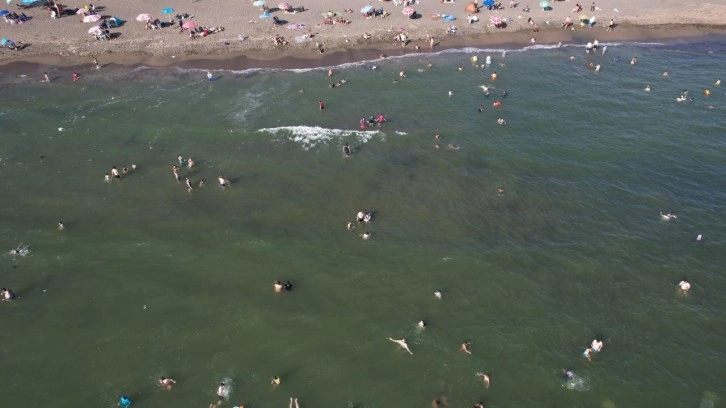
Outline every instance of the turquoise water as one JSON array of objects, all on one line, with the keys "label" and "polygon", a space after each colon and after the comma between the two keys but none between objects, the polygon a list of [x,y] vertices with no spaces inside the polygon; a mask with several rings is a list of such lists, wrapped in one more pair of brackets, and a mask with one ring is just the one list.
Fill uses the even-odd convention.
[{"label": "turquoise water", "polygon": [[[215,72],[217,80],[207,83],[204,70],[105,67],[100,71],[84,69],[80,83],[71,83],[69,71],[51,70],[52,84],[38,83],[46,67],[0,76],[0,173],[4,188],[0,210],[0,284],[17,292],[18,301],[0,306],[0,395],[7,406],[114,406],[121,393],[131,396],[135,406],[203,407],[214,401],[217,382],[232,382],[233,394],[222,406],[285,407],[290,397],[299,397],[301,408],[428,406],[433,398],[444,398],[452,406],[470,406],[482,399],[490,407],[690,407],[723,406],[726,351],[726,294],[723,205],[726,194],[725,122],[726,88],[713,85],[726,61],[726,44],[717,40],[693,44],[609,44],[606,54],[587,57],[581,48],[510,50],[469,50],[341,66],[327,79],[326,70]],[[195,184],[204,177],[210,185],[189,192],[174,180],[171,169],[179,155],[195,158],[197,167],[180,171]],[[134,162],[139,168],[107,185],[102,177],[114,164],[120,168]],[[360,117],[383,113],[390,119],[381,128],[357,129]],[[375,212],[370,226],[345,229],[360,208]],[[580,354],[595,336],[604,340],[605,348],[588,363]],[[293,281],[293,292],[273,294],[272,283],[277,279]],[[163,374],[179,381],[172,391],[160,390],[155,381]],[[473,68],[470,56],[493,55],[492,67]],[[677,294],[676,285],[684,276],[694,284],[688,296]],[[385,338],[407,338],[413,357]],[[565,384],[559,374],[564,367],[575,371],[578,381]],[[31,250],[25,258],[7,253],[21,243]],[[487,391],[474,373],[487,372],[493,381]],[[227,190],[215,186],[220,172],[233,183]],[[678,220],[662,221],[659,211],[676,211]],[[356,150],[350,159],[340,155],[346,141]],[[471,357],[457,351],[465,340],[471,340]],[[674,101],[687,88],[694,102]],[[603,65],[597,73],[585,66],[590,59]],[[442,148],[435,151],[433,134],[442,134]],[[348,82],[338,89],[327,85],[344,77]],[[374,235],[366,242],[357,235],[365,229]],[[283,378],[279,388],[269,384],[275,374]],[[423,318],[430,324],[422,331],[414,325]],[[493,86],[489,99],[479,85]],[[394,83],[403,67],[408,77]]]}]

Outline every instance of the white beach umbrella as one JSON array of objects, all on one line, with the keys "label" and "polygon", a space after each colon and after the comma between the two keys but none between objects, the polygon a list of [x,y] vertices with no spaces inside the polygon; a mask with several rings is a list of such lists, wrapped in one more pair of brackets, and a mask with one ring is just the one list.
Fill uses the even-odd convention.
[{"label": "white beach umbrella", "polygon": [[153,20],[153,18],[151,15],[147,14],[141,14],[136,17],[137,22],[138,21],[141,22],[145,22]]}]

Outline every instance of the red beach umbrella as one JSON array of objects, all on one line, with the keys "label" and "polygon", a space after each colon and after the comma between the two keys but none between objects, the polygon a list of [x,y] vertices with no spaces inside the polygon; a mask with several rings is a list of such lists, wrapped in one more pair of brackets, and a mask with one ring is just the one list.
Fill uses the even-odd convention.
[{"label": "red beach umbrella", "polygon": [[292,9],[292,7],[289,3],[285,2],[282,2],[278,4],[278,8],[284,11],[286,11]]},{"label": "red beach umbrella", "polygon": [[183,23],[182,27],[186,29],[192,29],[197,27],[197,25],[195,22],[191,21],[187,21]]},{"label": "red beach umbrella", "polygon": [[406,7],[402,9],[402,13],[407,16],[410,17],[411,17],[415,14],[415,10],[413,8],[409,7]]}]

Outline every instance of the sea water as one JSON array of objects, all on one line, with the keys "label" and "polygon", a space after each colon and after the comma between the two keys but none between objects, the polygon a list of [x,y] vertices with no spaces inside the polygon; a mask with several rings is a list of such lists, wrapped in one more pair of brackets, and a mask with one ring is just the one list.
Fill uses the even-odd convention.
[{"label": "sea water", "polygon": [[[0,174],[3,189],[0,210],[0,286],[13,288],[19,299],[0,308],[0,396],[6,406],[114,406],[120,394],[131,396],[135,406],[202,407],[214,402],[219,381],[234,381],[234,390],[223,406],[284,407],[296,396],[302,408],[427,406],[434,397],[460,407],[484,401],[491,407],[682,407],[717,406],[724,397],[726,318],[725,239],[726,159],[726,88],[713,85],[726,63],[726,43],[718,39],[691,44],[609,44],[607,53],[587,56],[583,47],[533,47],[503,50],[470,49],[337,66],[331,79],[324,69],[215,71],[215,81],[206,81],[206,70],[109,66],[81,72],[81,81],[72,84],[69,72],[42,67],[0,75]],[[594,337],[604,340],[604,350],[587,363],[581,353]],[[373,212],[373,223],[346,230],[359,209]],[[181,183],[171,174],[178,155],[195,159],[196,167],[180,169]],[[381,127],[359,128],[359,118],[383,114],[389,119]],[[106,184],[104,173],[133,164],[138,168]],[[291,292],[273,293],[273,280],[293,281]],[[161,375],[178,380],[172,391],[162,390],[156,382]],[[413,357],[385,338],[407,338]],[[694,285],[687,295],[677,293],[676,284],[685,277]],[[573,386],[561,378],[562,368],[573,370],[579,381]],[[491,66],[475,67],[469,58],[493,56]],[[21,244],[30,250],[24,258],[8,253]],[[486,390],[476,372],[488,373],[492,386]],[[675,211],[678,220],[662,221],[660,211]],[[472,356],[458,351],[463,341],[471,341]],[[346,159],[340,151],[347,141],[355,153]],[[225,189],[216,186],[220,174],[232,183]],[[686,88],[693,102],[675,102]],[[423,331],[414,327],[421,318],[429,324]],[[187,176],[195,188],[189,193],[183,183]],[[269,384],[273,375],[282,377],[278,387]],[[589,61],[602,66],[599,73],[587,67]],[[53,82],[38,82],[47,70]],[[345,78],[343,87],[328,86]]]}]

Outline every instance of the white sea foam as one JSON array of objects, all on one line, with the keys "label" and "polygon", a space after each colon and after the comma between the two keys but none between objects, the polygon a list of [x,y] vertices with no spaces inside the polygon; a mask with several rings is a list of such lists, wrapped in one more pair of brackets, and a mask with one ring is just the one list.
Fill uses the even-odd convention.
[{"label": "white sea foam", "polygon": [[329,129],[320,127],[304,126],[282,126],[284,127],[268,128],[259,129],[257,132],[267,133],[299,143],[306,151],[321,144],[325,144],[337,138],[355,137],[359,143],[365,143],[371,140],[375,136],[386,137],[383,132],[376,130],[359,130]]}]

